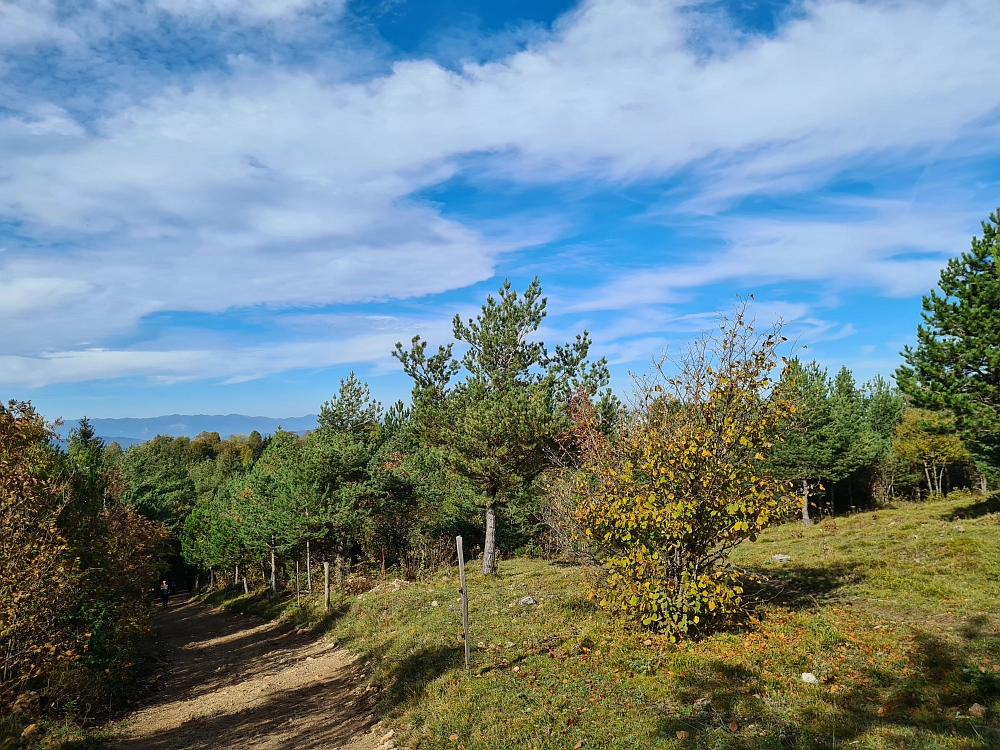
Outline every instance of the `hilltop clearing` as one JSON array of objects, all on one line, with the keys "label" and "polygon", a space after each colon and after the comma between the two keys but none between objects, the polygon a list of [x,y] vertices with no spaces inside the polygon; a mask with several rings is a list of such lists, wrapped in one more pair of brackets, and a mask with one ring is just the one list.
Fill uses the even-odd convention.
[{"label": "hilltop clearing", "polygon": [[[370,682],[379,688],[377,710],[400,745],[416,748],[621,748],[650,747],[809,748],[847,745],[864,748],[984,748],[1000,746],[1000,621],[995,604],[1000,593],[1000,501],[955,494],[948,499],[826,520],[807,529],[794,522],[771,530],[739,552],[740,563],[769,577],[756,623],[680,645],[615,626],[586,596],[591,569],[575,565],[519,559],[503,561],[497,576],[470,575],[473,669],[470,677],[463,670],[457,575],[446,569],[421,582],[389,584],[358,596],[342,595],[329,628],[329,635],[362,657]],[[277,604],[252,595],[231,599],[226,606],[302,620],[317,616],[313,605]],[[802,673],[814,675],[818,684],[803,682]],[[790,562],[775,562],[774,555],[789,555]]]}]

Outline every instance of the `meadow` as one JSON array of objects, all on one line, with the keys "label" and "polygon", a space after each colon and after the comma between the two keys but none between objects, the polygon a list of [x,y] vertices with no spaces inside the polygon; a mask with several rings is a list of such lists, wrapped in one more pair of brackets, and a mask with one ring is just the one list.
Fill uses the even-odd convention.
[{"label": "meadow", "polygon": [[[277,617],[322,633],[358,655],[378,696],[378,711],[400,747],[475,750],[503,747],[532,749],[670,747],[715,748],[986,748],[1000,746],[1000,620],[996,613],[1000,571],[1000,497],[954,493],[937,501],[906,503],[821,521],[807,529],[795,521],[771,529],[734,552],[734,563],[762,575],[755,615],[742,625],[679,643],[618,625],[587,596],[600,571],[568,560],[505,559],[494,576],[469,572],[472,671],[464,671],[457,569],[443,568],[414,581],[388,580],[365,591],[338,594],[326,615],[318,595],[298,602],[292,594],[276,601],[262,592],[239,596],[227,591],[211,593],[205,602],[244,612]],[[775,562],[774,555],[789,555],[789,562]],[[804,672],[816,677],[815,685],[803,680]]]}]

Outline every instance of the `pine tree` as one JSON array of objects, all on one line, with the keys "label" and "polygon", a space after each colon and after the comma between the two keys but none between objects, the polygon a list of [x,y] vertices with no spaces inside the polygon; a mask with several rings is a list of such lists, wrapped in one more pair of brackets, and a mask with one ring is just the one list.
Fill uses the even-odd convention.
[{"label": "pine tree", "polygon": [[[460,361],[452,357],[452,345],[439,347],[437,354],[426,356],[426,343],[415,337],[408,352],[398,343],[394,354],[414,381],[414,410],[424,440],[438,451],[451,471],[477,486],[482,493],[486,519],[483,564],[484,574],[496,572],[496,527],[498,506],[534,479],[551,464],[556,438],[569,426],[563,406],[576,388],[594,395],[608,383],[609,375],[604,358],[592,364],[586,361],[591,341],[586,331],[550,354],[543,343],[532,339],[546,315],[546,303],[537,277],[521,295],[506,280],[497,297],[489,295],[477,318],[464,321],[457,314],[453,321],[453,338],[469,347]],[[464,369],[466,378],[452,386],[451,379]]]},{"label": "pine tree", "polygon": [[814,491],[822,488],[821,482],[830,476],[836,461],[835,447],[831,437],[834,425],[828,394],[827,371],[814,362],[804,366],[798,359],[792,359],[784,375],[789,395],[795,408],[793,415],[787,420],[781,439],[771,448],[770,463],[775,475],[781,479],[793,481],[801,493],[802,522],[806,526],[811,525],[810,498]]},{"label": "pine tree", "polygon": [[972,453],[985,489],[987,476],[1000,477],[1000,269],[996,260],[1000,238],[1000,212],[999,208],[982,224],[983,237],[973,237],[970,251],[950,260],[940,276],[939,291],[933,290],[923,298],[923,325],[918,326],[916,348],[906,347],[902,353],[906,363],[897,370],[895,378],[914,406],[929,409],[948,409],[955,415],[960,433]]}]

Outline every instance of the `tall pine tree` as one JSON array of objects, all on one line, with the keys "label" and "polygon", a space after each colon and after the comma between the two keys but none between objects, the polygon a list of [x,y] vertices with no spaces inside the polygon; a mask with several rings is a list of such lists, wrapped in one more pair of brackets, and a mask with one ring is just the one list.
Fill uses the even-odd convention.
[{"label": "tall pine tree", "polygon": [[1000,478],[1000,270],[996,261],[1000,239],[1000,212],[999,208],[982,224],[983,237],[973,237],[970,251],[950,260],[940,276],[939,287],[923,297],[923,324],[918,326],[916,348],[906,347],[902,353],[906,363],[896,371],[896,381],[915,406],[928,409],[948,409],[955,415],[959,430],[974,458],[985,492],[988,477]]},{"label": "tall pine tree", "polygon": [[[452,344],[440,347],[436,355],[426,356],[426,343],[415,337],[408,352],[398,343],[394,354],[414,381],[414,414],[425,441],[437,449],[450,470],[477,486],[482,493],[486,519],[482,572],[490,574],[496,570],[496,527],[498,506],[535,479],[551,462],[558,436],[569,426],[563,407],[572,391],[579,389],[593,396],[608,383],[609,375],[604,358],[591,364],[586,360],[591,342],[586,331],[574,341],[550,353],[543,342],[532,340],[546,314],[546,303],[537,277],[520,296],[506,280],[497,297],[489,295],[477,318],[464,321],[456,314],[452,327],[455,340],[469,347],[460,361],[452,358]],[[467,377],[452,385],[451,379],[462,370]]]}]

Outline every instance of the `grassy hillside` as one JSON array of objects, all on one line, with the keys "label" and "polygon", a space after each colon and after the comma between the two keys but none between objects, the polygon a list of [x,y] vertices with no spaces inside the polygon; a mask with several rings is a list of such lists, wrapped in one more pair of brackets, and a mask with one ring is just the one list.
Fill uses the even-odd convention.
[{"label": "grassy hillside", "polygon": [[[402,583],[339,599],[336,612],[320,621],[315,605],[269,604],[254,596],[229,600],[226,606],[260,610],[311,623],[362,657],[380,694],[380,710],[402,748],[619,748],[654,747],[743,748],[815,747],[904,748],[1000,748],[1000,618],[997,614],[1000,568],[1000,498],[959,497],[830,520],[806,530],[794,523],[775,529],[738,552],[738,563],[768,575],[768,602],[746,628],[675,646],[644,634],[619,630],[586,597],[590,571],[579,566],[528,560],[507,560],[495,578],[469,575],[471,632],[475,644],[471,677],[464,673],[456,571],[442,572],[424,583]],[[975,702],[988,709],[984,717],[969,714]],[[805,684],[802,672],[814,673],[820,684]],[[791,563],[774,563],[774,554],[790,554]],[[518,603],[530,595],[538,605]]]}]

